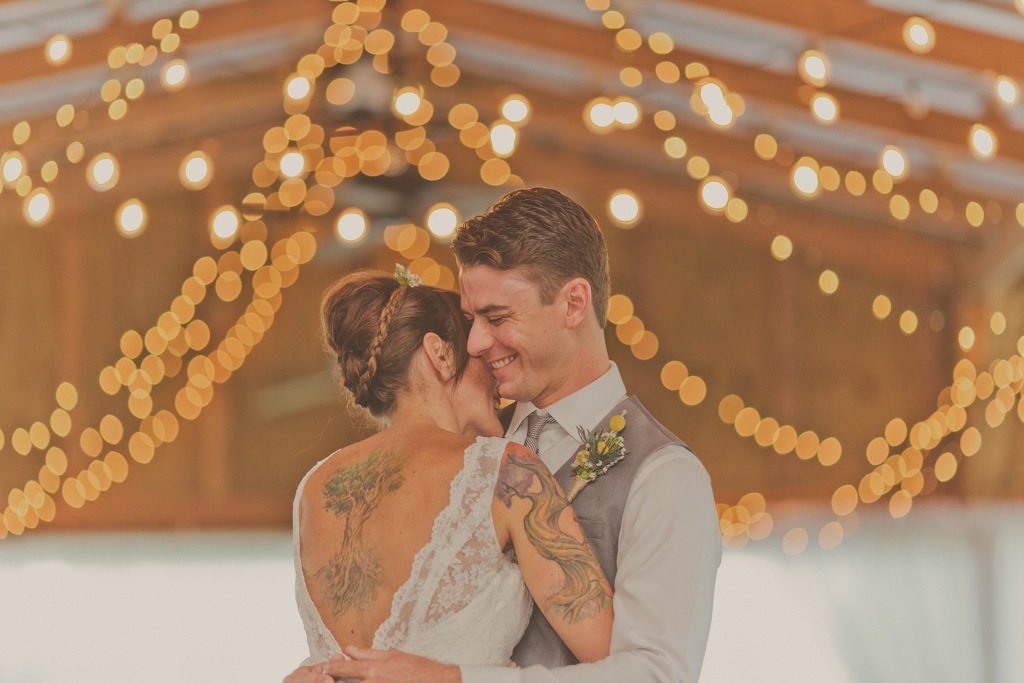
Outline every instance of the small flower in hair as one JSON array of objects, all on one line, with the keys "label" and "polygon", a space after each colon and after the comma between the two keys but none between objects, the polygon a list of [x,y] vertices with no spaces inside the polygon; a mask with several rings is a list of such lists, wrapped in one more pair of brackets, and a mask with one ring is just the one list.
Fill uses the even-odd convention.
[{"label": "small flower in hair", "polygon": [[402,285],[409,287],[416,287],[422,284],[422,280],[419,276],[414,274],[405,266],[397,262],[393,277]]}]

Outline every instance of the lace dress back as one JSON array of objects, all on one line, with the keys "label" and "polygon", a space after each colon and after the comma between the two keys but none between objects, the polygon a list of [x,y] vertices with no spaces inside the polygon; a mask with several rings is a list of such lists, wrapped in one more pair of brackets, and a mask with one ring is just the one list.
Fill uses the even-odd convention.
[{"label": "lace dress back", "polygon": [[[464,466],[451,482],[449,503],[435,519],[430,539],[414,556],[409,578],[394,595],[390,615],[377,629],[373,642],[374,649],[396,649],[448,663],[463,665],[508,665],[511,653],[526,627],[533,604],[511,553],[503,553],[496,540],[491,513],[492,496],[507,439],[480,437],[464,451]],[[296,579],[296,599],[310,651],[308,662],[323,661],[342,650],[323,622],[308,592],[300,562],[299,531],[299,503],[306,480],[325,461],[321,461],[300,481],[293,508],[293,542]]]}]

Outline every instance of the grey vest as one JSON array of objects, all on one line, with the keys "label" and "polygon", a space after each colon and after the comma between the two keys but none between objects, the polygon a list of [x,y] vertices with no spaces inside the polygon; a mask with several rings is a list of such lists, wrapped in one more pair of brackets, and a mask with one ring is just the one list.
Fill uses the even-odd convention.
[{"label": "grey vest", "polygon": [[[665,445],[674,443],[686,446],[652,417],[635,397],[628,397],[621,402],[599,423],[598,430],[606,429],[607,421],[614,415],[626,410],[626,428],[621,432],[628,455],[604,474],[588,484],[573,501],[572,505],[589,540],[595,554],[610,583],[614,586],[620,528],[627,496],[637,472],[650,453]],[[513,652],[512,660],[521,667],[539,664],[550,668],[574,664],[579,662],[562,642],[541,611],[535,606],[530,622],[523,637]],[[572,476],[572,456],[554,475],[564,490],[568,490]]]}]

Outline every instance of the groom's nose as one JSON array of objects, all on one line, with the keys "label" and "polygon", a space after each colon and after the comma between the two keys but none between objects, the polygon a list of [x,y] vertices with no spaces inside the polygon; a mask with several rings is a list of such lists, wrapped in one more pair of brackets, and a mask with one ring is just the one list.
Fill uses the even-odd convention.
[{"label": "groom's nose", "polygon": [[474,321],[471,327],[467,343],[467,350],[470,355],[476,357],[482,356],[493,344],[493,336],[485,330],[485,326],[479,323]]}]

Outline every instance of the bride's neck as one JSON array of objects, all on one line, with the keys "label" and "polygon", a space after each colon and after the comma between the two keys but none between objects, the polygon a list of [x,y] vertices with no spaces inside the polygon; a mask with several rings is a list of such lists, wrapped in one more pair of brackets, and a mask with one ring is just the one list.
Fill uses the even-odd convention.
[{"label": "bride's neck", "polygon": [[391,415],[390,424],[391,429],[399,430],[436,428],[454,432],[458,432],[458,423],[453,411],[451,401],[446,398],[442,392],[401,392],[396,398],[395,408]]}]

